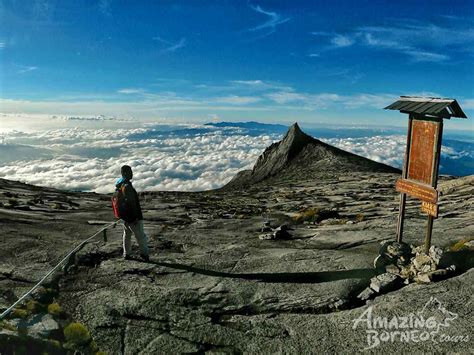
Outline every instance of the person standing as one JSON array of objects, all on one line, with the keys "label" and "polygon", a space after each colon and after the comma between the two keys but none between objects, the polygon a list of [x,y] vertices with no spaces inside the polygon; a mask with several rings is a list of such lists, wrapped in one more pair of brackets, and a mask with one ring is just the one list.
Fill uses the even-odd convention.
[{"label": "person standing", "polygon": [[127,165],[121,166],[121,173],[122,177],[118,179],[115,185],[116,189],[114,196],[120,195],[118,204],[121,206],[113,208],[121,211],[115,215],[124,221],[123,246],[123,258],[130,261],[131,249],[131,235],[134,234],[140,249],[140,256],[144,261],[149,261],[148,238],[144,231],[143,216],[138,195],[131,182],[133,175],[132,168]]}]

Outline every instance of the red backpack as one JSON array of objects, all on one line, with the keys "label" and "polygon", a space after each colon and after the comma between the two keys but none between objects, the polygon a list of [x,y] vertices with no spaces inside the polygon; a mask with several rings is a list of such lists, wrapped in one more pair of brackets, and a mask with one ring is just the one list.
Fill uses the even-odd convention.
[{"label": "red backpack", "polygon": [[120,186],[122,187],[116,189],[112,197],[112,205],[114,213],[114,216],[118,219],[126,219],[130,211],[127,201],[125,197],[125,185]]}]

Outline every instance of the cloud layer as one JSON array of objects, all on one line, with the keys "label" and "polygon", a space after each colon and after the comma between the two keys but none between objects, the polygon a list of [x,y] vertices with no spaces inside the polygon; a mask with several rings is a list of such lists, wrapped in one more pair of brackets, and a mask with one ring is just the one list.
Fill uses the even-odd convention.
[{"label": "cloud layer", "polygon": [[250,168],[260,153],[278,137],[265,134],[252,137],[240,129],[217,129],[210,127],[184,127],[170,132],[157,127],[130,129],[60,129],[26,134],[17,132],[12,132],[3,135],[3,141],[0,145],[0,155],[3,165],[0,169],[0,177],[45,186],[50,186],[62,189],[95,191],[104,193],[113,191],[115,179],[119,177],[120,167],[125,164],[131,165],[134,169],[136,180],[135,186],[140,190],[182,190],[189,191],[213,189],[224,185],[241,169]]},{"label": "cloud layer", "polygon": [[[117,121],[113,124],[122,128],[101,128],[107,121],[88,120],[86,116],[86,122],[91,125],[95,124],[97,128],[85,127],[64,128],[28,132],[8,131],[0,132],[0,177],[38,185],[71,190],[93,191],[101,193],[112,192],[122,164],[132,165],[135,173],[135,186],[140,190],[168,190],[191,191],[214,189],[222,186],[233,178],[238,171],[252,168],[257,158],[271,143],[280,139],[286,127],[278,125],[263,125],[259,123],[167,126],[158,125],[124,128],[129,122]],[[354,129],[338,130],[311,132],[317,137],[330,144],[373,160],[401,168],[407,138],[403,135],[388,133],[364,132],[364,136]],[[445,139],[442,151],[441,172],[454,175],[474,174],[473,143]],[[60,120],[60,124],[78,124],[76,120]]]}]

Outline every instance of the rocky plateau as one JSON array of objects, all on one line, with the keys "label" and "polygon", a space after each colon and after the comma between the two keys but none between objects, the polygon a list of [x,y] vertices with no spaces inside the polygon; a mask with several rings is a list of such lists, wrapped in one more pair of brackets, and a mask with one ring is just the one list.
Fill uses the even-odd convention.
[{"label": "rocky plateau", "polygon": [[[449,272],[430,278],[407,277],[411,282],[393,283],[402,271],[393,272],[397,262],[374,266],[374,260],[379,254],[387,256],[387,243],[395,240],[399,195],[393,186],[401,171],[335,148],[306,135],[294,124],[282,141],[272,145],[261,155],[252,171],[243,171],[222,189],[200,192],[140,192],[151,253],[149,262],[141,261],[136,248],[134,260],[122,259],[122,231],[120,226],[108,230],[106,240],[100,235],[82,248],[64,271],[57,272],[34,297],[36,304],[27,303],[6,319],[0,332],[0,354],[19,353],[71,353],[64,330],[71,321],[86,326],[91,338],[83,353],[102,351],[110,354],[243,353],[345,354],[363,351],[370,353],[472,353],[474,274],[473,224],[474,176],[458,178],[443,175],[440,182],[440,216],[434,222],[432,259],[425,260],[410,249],[406,257],[427,272],[454,266]],[[0,179],[0,311],[7,308],[40,279],[76,245],[106,224],[114,221],[109,196],[92,193],[62,191]],[[358,319],[369,312],[373,315],[390,319],[414,314],[437,318],[433,339],[423,341],[383,340],[382,335],[386,329],[372,329]],[[427,217],[420,210],[420,201],[408,198],[403,242],[414,248],[423,244]],[[43,303],[60,305],[61,313],[39,307]]]}]

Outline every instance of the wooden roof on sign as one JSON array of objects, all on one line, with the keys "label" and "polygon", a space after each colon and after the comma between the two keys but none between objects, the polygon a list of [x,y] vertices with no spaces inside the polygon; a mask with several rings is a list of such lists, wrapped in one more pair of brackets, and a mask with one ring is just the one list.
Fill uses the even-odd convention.
[{"label": "wooden roof on sign", "polygon": [[446,118],[456,117],[463,118],[467,118],[467,117],[456,100],[447,98],[422,97],[406,96],[401,96],[399,100],[384,108],[386,109],[397,110],[404,113],[413,113],[422,115]]}]

